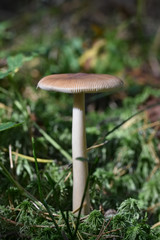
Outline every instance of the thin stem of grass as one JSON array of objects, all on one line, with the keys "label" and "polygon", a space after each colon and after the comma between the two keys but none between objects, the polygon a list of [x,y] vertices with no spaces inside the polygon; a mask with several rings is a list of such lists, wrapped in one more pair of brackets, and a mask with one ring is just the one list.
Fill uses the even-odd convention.
[{"label": "thin stem of grass", "polygon": [[57,223],[52,214],[48,205],[44,199],[42,190],[40,177],[38,165],[35,151],[35,142],[33,137],[32,139],[33,154],[35,161],[35,166],[38,182],[38,188],[40,196],[40,198],[49,214],[50,218],[52,219],[55,226],[59,234],[59,235],[63,237],[63,236]]},{"label": "thin stem of grass", "polygon": [[[67,172],[70,170],[71,166],[70,164],[67,169],[64,170],[64,174],[63,175],[59,180],[59,181],[54,184],[53,188],[48,194],[45,199],[47,202],[47,200],[53,192],[54,188],[56,188],[56,186],[60,184],[60,183],[64,178],[65,177]],[[44,174],[46,175],[50,182],[51,184],[52,180],[48,173]]]},{"label": "thin stem of grass", "polygon": [[72,240],[74,240],[73,235],[71,231],[68,217],[66,217],[63,211],[64,210],[60,210],[63,218],[65,222],[70,236]]},{"label": "thin stem of grass", "polygon": [[[69,220],[69,216],[67,211],[67,217],[65,216],[64,211],[63,211],[59,202],[59,199],[55,198],[56,203],[58,207],[59,208],[63,218],[66,224],[68,231],[69,234],[71,238],[71,240],[74,240],[72,232],[70,228]],[[49,181],[53,188],[52,191],[53,192],[55,188],[58,183],[55,184],[49,174],[46,173],[46,175]],[[64,174],[60,180],[61,181],[63,179],[65,175]]]},{"label": "thin stem of grass", "polygon": [[59,150],[60,153],[67,159],[70,164],[72,160],[72,158],[59,144],[53,139],[42,129],[35,123],[34,124],[35,126],[47,141],[51,144],[58,150]]},{"label": "thin stem of grass", "polygon": [[31,200],[36,202],[39,207],[42,207],[42,205],[38,203],[40,202],[32,195],[19,184],[8,171],[2,163],[0,161],[0,167],[1,167],[3,171],[2,172],[12,184],[16,186],[17,188],[21,193],[23,195]]},{"label": "thin stem of grass", "polygon": [[85,187],[84,192],[81,203],[78,214],[77,219],[75,231],[73,236],[74,238],[75,239],[78,229],[79,226],[81,213],[84,201],[88,186],[89,182],[89,176],[88,176]]},{"label": "thin stem of grass", "polygon": [[[123,121],[108,132],[105,134],[103,134],[105,135],[101,138],[104,139],[110,135],[110,134],[114,132],[122,126],[131,119],[136,116],[144,112],[149,109],[158,105],[160,105],[160,102],[155,103],[157,104],[152,104],[135,113]],[[90,151],[92,149],[98,148],[107,144],[108,144],[108,142],[110,141],[106,140],[102,143],[98,144],[92,146],[87,149],[87,151]]]}]

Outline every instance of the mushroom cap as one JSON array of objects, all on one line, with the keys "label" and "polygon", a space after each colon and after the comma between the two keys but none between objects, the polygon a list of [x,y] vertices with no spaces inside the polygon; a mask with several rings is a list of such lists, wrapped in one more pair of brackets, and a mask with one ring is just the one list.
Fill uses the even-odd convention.
[{"label": "mushroom cap", "polygon": [[68,74],[56,74],[47,76],[41,79],[38,84],[38,87],[45,90],[51,91],[55,91],[67,93],[83,93],[81,92],[87,93],[91,93],[108,91],[113,89],[122,87],[124,82],[120,79],[114,76],[105,74],[97,74],[77,73],[70,73]]}]

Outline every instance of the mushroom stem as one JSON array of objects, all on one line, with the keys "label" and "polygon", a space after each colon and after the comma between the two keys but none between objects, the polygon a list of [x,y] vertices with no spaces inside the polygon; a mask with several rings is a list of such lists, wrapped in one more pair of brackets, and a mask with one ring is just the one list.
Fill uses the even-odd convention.
[{"label": "mushroom stem", "polygon": [[[72,123],[72,147],[73,169],[73,211],[77,210],[80,207],[84,193],[85,188],[87,179],[88,177],[88,162],[84,160],[77,160],[77,158],[82,158],[86,159],[87,158],[86,147],[86,141],[85,120],[85,94],[83,93],[74,94],[73,112]],[[90,207],[89,192],[87,187],[87,190],[85,194],[85,197],[81,213],[84,215],[88,215]]]}]

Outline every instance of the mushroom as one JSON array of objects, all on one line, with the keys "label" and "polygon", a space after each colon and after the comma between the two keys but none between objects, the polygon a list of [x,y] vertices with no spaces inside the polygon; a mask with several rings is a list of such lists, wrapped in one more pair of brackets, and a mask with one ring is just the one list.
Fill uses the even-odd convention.
[{"label": "mushroom", "polygon": [[73,171],[73,212],[80,208],[82,201],[84,193],[85,192],[84,202],[81,211],[82,215],[87,215],[90,210],[90,203],[88,186],[86,189],[86,184],[88,177],[88,163],[86,160],[87,156],[86,147],[86,142],[85,119],[85,93],[105,92],[113,89],[118,88],[123,86],[123,82],[118,78],[110,75],[104,74],[95,74],[78,73],[74,74],[56,74],[47,76],[41,79],[38,84],[39,88],[50,91],[55,91],[67,93],[70,93],[74,95],[73,105],[72,128],[72,149]]}]

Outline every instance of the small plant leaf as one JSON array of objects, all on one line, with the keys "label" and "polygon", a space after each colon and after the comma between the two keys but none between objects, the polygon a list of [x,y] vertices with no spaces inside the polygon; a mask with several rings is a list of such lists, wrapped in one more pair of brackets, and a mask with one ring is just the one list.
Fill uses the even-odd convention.
[{"label": "small plant leaf", "polygon": [[7,61],[8,69],[4,72],[0,72],[0,79],[4,79],[2,78],[6,77],[11,74],[13,75],[17,72],[19,71],[20,67],[23,67],[21,66],[25,63],[23,62],[29,61],[34,57],[32,56],[28,56],[28,57],[22,54],[18,54],[14,56],[10,56],[6,59]]},{"label": "small plant leaf", "polygon": [[13,128],[14,128],[21,125],[23,123],[21,123],[7,122],[5,123],[0,123],[0,132],[3,131]]},{"label": "small plant leaf", "polygon": [[89,159],[81,157],[77,157],[79,158],[76,158],[76,160],[84,161],[88,162],[89,160]]}]

